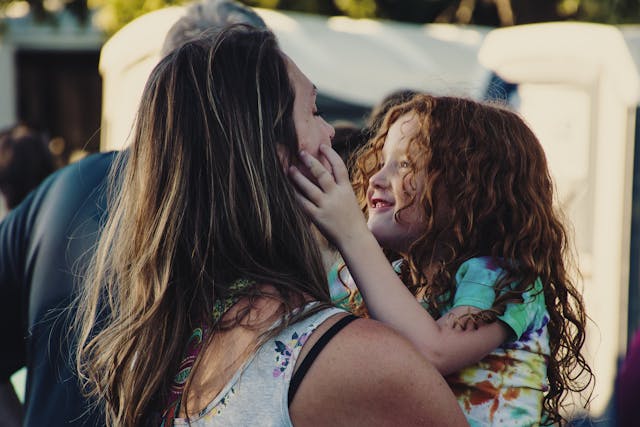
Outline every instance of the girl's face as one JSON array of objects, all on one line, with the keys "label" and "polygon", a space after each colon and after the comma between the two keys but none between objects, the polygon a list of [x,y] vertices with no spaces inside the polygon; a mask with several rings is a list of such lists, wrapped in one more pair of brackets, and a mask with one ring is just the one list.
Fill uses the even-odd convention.
[{"label": "girl's face", "polygon": [[[294,88],[295,96],[293,110],[293,117],[299,146],[299,150],[304,150],[315,158],[319,158],[319,147],[324,144],[330,146],[335,133],[334,127],[325,121],[318,110],[316,105],[317,89],[312,83],[301,71],[291,59],[286,57],[289,78]],[[313,177],[303,164],[299,164],[298,166],[303,174],[310,178]],[[330,169],[328,164],[324,165]]]},{"label": "girl's face", "polygon": [[378,171],[370,177],[367,193],[368,226],[382,247],[390,249],[403,254],[407,253],[410,246],[424,231],[425,223],[424,211],[421,206],[418,199],[423,192],[425,178],[424,173],[413,170],[413,166],[410,161],[410,154],[414,158],[419,155],[418,150],[410,141],[419,129],[419,119],[414,113],[407,113],[396,120],[389,129],[380,154],[381,160]]}]

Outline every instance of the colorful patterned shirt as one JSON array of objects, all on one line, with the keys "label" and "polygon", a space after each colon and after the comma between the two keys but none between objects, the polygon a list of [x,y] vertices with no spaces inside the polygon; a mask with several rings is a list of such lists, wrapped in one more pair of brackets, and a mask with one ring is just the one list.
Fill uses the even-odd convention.
[{"label": "colorful patterned shirt", "polygon": [[[498,318],[513,331],[510,339],[478,362],[446,377],[457,399],[471,426],[531,426],[541,424],[543,394],[548,390],[547,371],[547,361],[550,355],[547,325],[549,320],[543,293],[542,282],[538,279],[531,290],[523,293],[523,303],[507,305],[505,313]],[[455,276],[457,286],[452,306],[444,309],[441,315],[458,306],[471,306],[482,310],[491,308],[495,299],[494,286],[503,271],[487,257],[469,259],[461,265]],[[335,283],[331,287],[333,301],[343,301],[348,292],[346,288]],[[355,286],[346,269],[341,269],[340,275],[349,287]],[[393,262],[394,269],[398,271],[401,263]],[[336,265],[333,270],[338,271],[340,265]],[[335,274],[329,276],[335,282]]]},{"label": "colorful patterned shirt", "polygon": [[[504,314],[498,317],[513,331],[511,339],[476,363],[446,378],[453,390],[471,426],[528,426],[541,424],[543,394],[548,390],[547,363],[550,353],[547,325],[549,317],[544,298],[542,284],[538,278],[531,290],[523,293],[523,303],[508,304]],[[443,314],[456,306],[470,306],[480,309],[490,309],[496,296],[493,288],[503,271],[487,257],[470,259],[461,265],[456,274],[457,287],[452,306],[443,310]]]},{"label": "colorful patterned shirt", "polygon": [[350,290],[356,290],[357,288],[348,270],[345,266],[344,262],[341,259],[334,263],[328,274],[329,291],[334,305],[341,308],[348,310],[350,309],[349,300]]},{"label": "colorful patterned shirt", "polygon": [[[307,339],[325,320],[334,315],[345,312],[340,309],[331,307],[317,312],[302,320],[288,326],[275,336],[266,341],[242,366],[211,402],[196,417],[174,419],[173,425],[183,427],[238,426],[293,427],[289,414],[288,401],[289,386],[296,362]],[[303,309],[308,311],[318,303],[312,302]]]}]

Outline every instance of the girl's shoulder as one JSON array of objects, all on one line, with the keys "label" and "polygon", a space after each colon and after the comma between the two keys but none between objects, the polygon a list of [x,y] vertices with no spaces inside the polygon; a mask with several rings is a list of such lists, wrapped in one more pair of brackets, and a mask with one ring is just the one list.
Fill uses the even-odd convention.
[{"label": "girl's shoulder", "polygon": [[[455,276],[456,283],[458,287],[463,284],[482,285],[493,288],[505,272],[505,271],[497,262],[493,257],[485,256],[479,257],[471,258],[462,263],[458,269]],[[528,284],[527,289],[522,294],[523,299],[527,302],[532,302],[538,296],[543,294],[543,283],[538,277],[533,283]],[[515,285],[514,282],[511,286]]]},{"label": "girl's shoulder", "polygon": [[[465,261],[458,269],[456,276],[456,289],[452,307],[463,306],[470,306],[483,310],[487,310],[493,307],[496,297],[495,285],[505,271],[490,257],[477,257]],[[520,294],[521,302],[514,301],[507,303],[503,313],[497,317],[514,331],[514,336],[517,340],[528,330],[539,330],[544,329],[548,321],[548,314],[545,301],[542,281],[538,278]],[[500,290],[500,296],[509,291],[510,285]]]},{"label": "girl's shoulder", "polygon": [[494,258],[486,256],[471,258],[463,262],[458,269],[455,276],[456,283],[467,282],[484,285],[493,286],[504,272],[504,270],[499,266]]}]

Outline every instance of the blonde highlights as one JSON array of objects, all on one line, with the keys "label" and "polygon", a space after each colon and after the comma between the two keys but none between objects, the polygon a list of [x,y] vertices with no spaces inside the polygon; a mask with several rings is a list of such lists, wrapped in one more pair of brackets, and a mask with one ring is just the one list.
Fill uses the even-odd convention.
[{"label": "blonde highlights", "polygon": [[[142,426],[163,408],[166,395],[191,329],[204,323],[212,331],[234,327],[248,311],[244,309],[234,321],[213,325],[211,317],[215,300],[229,296],[229,285],[238,277],[273,286],[281,303],[282,328],[299,317],[291,313],[309,298],[329,304],[330,299],[320,254],[308,221],[297,202],[277,154],[279,145],[289,157],[298,150],[292,114],[294,96],[283,56],[271,32],[240,25],[231,27],[216,36],[206,36],[186,43],[165,57],[152,72],[141,99],[132,146],[120,155],[112,170],[108,221],[104,225],[93,261],[86,274],[78,302],[75,323],[79,336],[77,367],[88,394],[104,405],[107,425]],[[262,293],[255,285],[242,292],[250,301]]]}]

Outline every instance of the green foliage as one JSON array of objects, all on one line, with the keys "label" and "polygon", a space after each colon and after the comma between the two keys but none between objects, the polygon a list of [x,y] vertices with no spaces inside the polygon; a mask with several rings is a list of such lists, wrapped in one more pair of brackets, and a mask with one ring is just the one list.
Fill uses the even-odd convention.
[{"label": "green foliage", "polygon": [[583,21],[599,22],[611,24],[617,24],[640,23],[640,2],[637,0],[580,0],[578,12],[576,18]]},{"label": "green foliage", "polygon": [[346,15],[355,18],[373,18],[377,17],[377,4],[375,0],[335,0],[335,4],[339,10]]},{"label": "green foliage", "polygon": [[[464,0],[240,0],[241,2],[254,7],[289,10],[328,15],[345,15],[355,18],[382,18],[421,23],[437,21],[444,22],[455,22],[455,13]],[[535,22],[568,19],[614,24],[631,23],[640,23],[640,0],[509,0],[506,4],[510,6],[516,18],[515,23]],[[163,7],[186,3],[190,0],[63,0],[69,10],[83,18],[86,13],[87,1],[89,8],[99,8],[97,24],[110,35],[132,20],[146,13]],[[465,4],[472,5],[473,11],[472,23],[483,25],[500,25],[496,19],[495,6],[500,0],[474,0]],[[44,0],[28,0],[36,14],[44,12]],[[7,6],[17,0],[0,0],[0,17]]]},{"label": "green foliage", "polygon": [[187,3],[187,0],[89,0],[89,6],[93,8],[100,8],[99,14],[97,20],[102,29],[108,34],[112,34],[125,25],[136,18],[149,12],[165,7]]},{"label": "green foliage", "polygon": [[81,23],[87,23],[87,19],[89,15],[89,11],[87,5],[87,0],[60,0],[57,2],[51,2],[47,5],[45,0],[31,0],[19,2],[15,0],[0,0],[0,19],[4,16],[11,5],[17,5],[17,3],[28,3],[28,9],[32,16],[37,21],[55,24],[55,12],[61,7],[65,8],[77,17]]},{"label": "green foliage", "polygon": [[241,0],[241,2],[247,5],[254,7],[264,8],[271,9],[278,9],[278,8],[280,1],[278,0]]},{"label": "green foliage", "polygon": [[0,11],[2,10],[11,3],[14,1],[12,0],[0,0]]},{"label": "green foliage", "polygon": [[340,10],[335,5],[333,0],[239,0],[240,2],[250,6],[264,8],[296,11],[316,14],[329,15],[334,15],[341,14]]},{"label": "green foliage", "polygon": [[241,2],[250,6],[286,10],[290,10],[329,15],[344,15],[355,18],[384,18],[423,23],[433,21],[437,15],[448,5],[459,2],[459,0],[240,0]]}]

